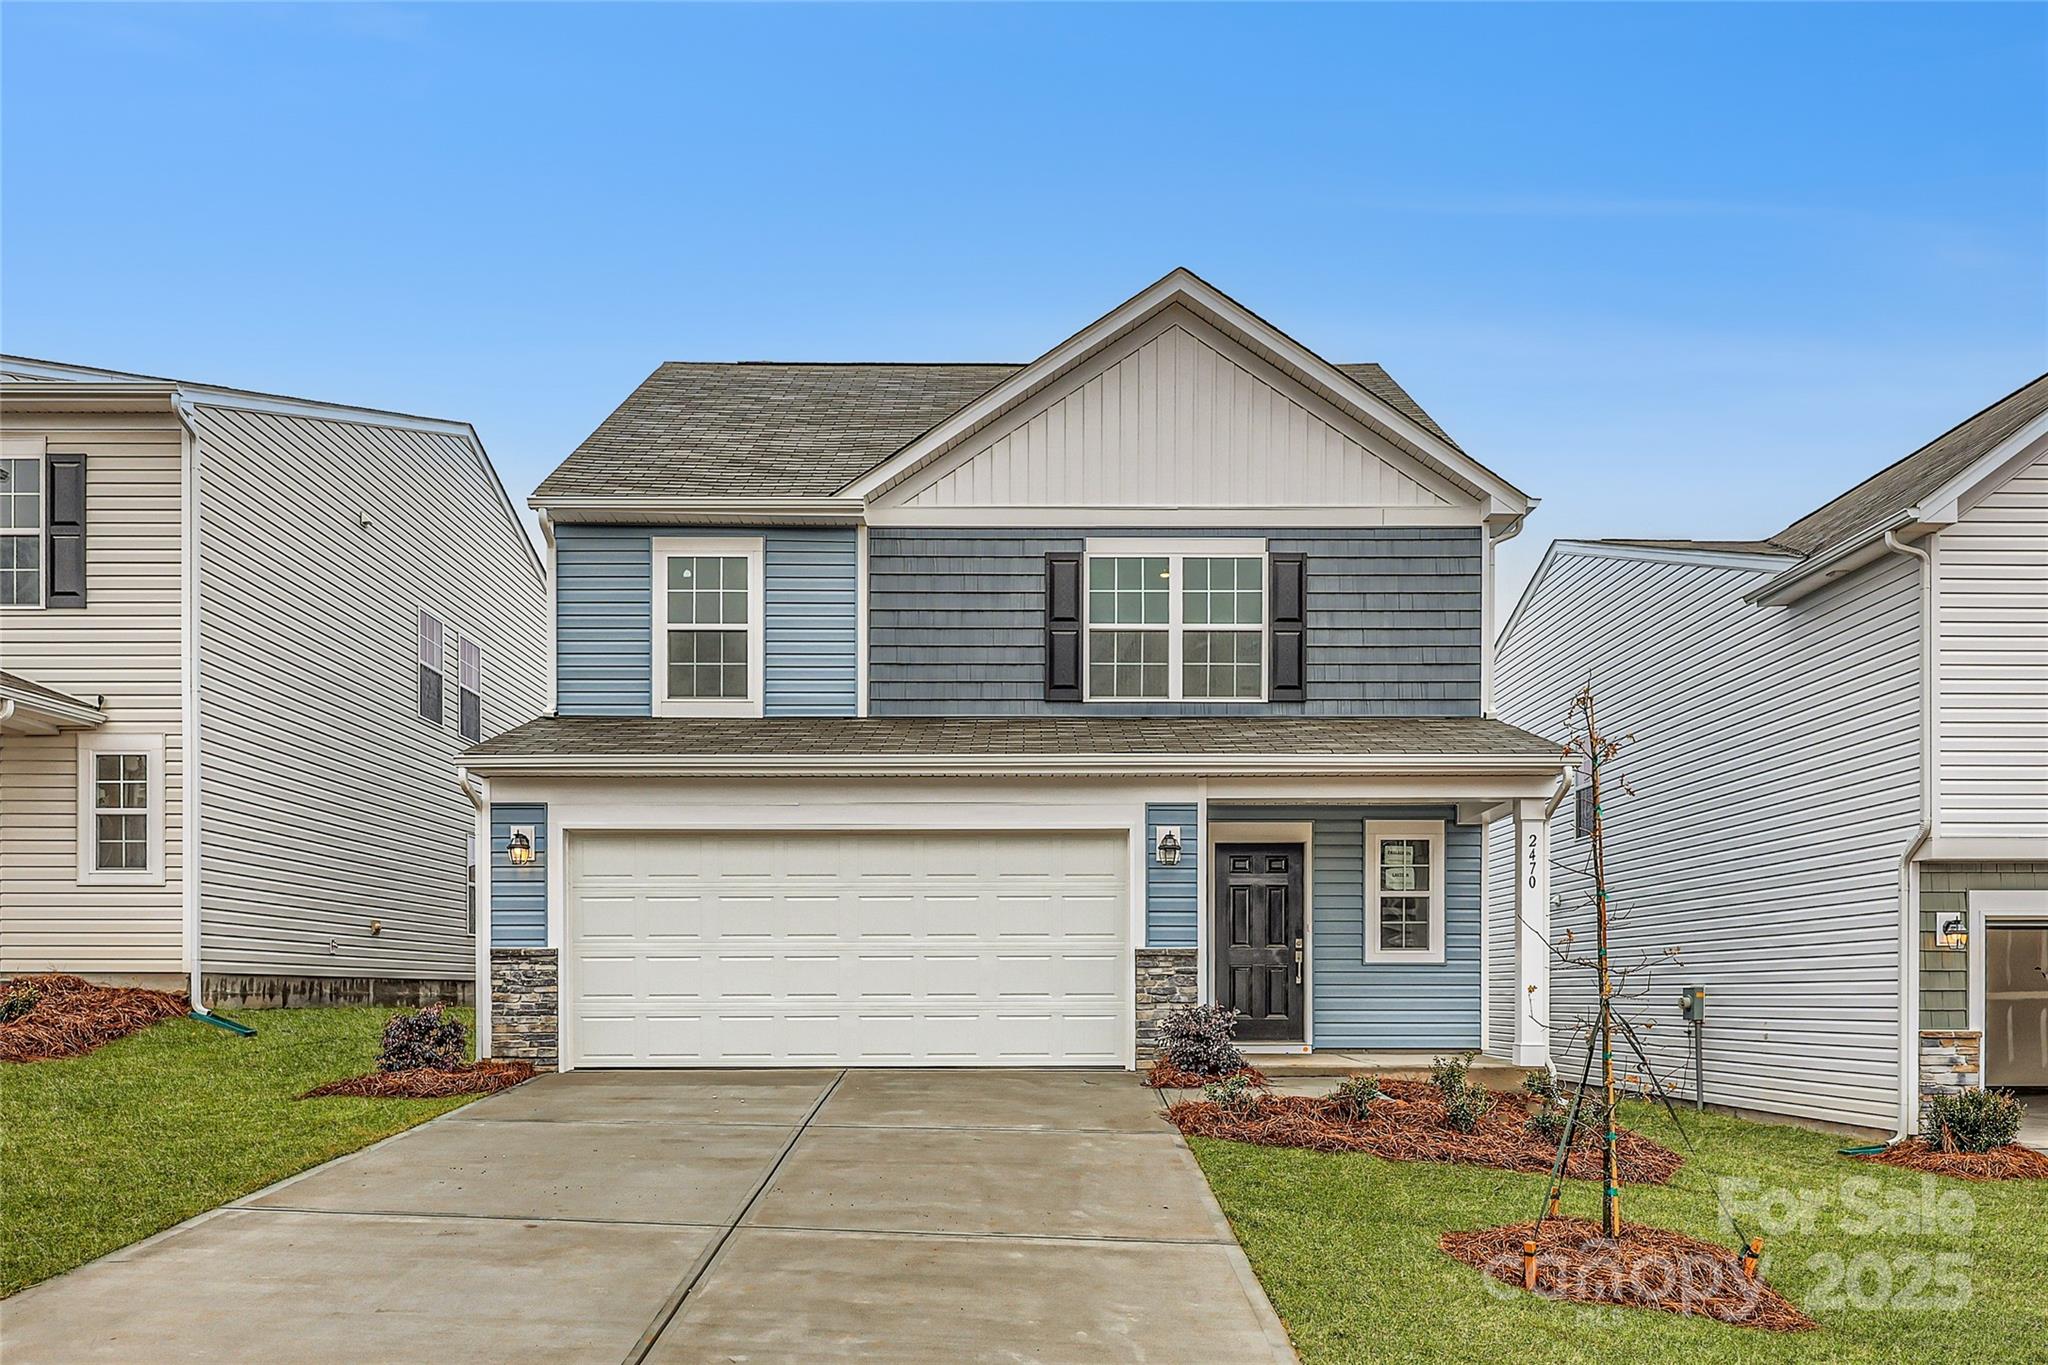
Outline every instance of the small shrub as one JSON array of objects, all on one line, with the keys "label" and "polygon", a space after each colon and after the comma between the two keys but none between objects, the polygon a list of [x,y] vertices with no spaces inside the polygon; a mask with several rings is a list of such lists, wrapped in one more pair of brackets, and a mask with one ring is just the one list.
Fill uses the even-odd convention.
[{"label": "small shrub", "polygon": [[2008,1091],[1967,1089],[1951,1094],[1934,1096],[1928,1103],[1928,1139],[1942,1150],[1980,1154],[2016,1141],[2024,1112],[2017,1098]]},{"label": "small shrub", "polygon": [[1265,1094],[1262,1088],[1244,1074],[1233,1074],[1223,1080],[1204,1087],[1204,1099],[1240,1117],[1255,1117],[1263,1106]]},{"label": "small shrub", "polygon": [[0,1023],[11,1022],[24,1016],[41,1001],[43,992],[33,981],[20,980],[8,983],[4,991],[0,993]]},{"label": "small shrub", "polygon": [[1547,1069],[1530,1071],[1522,1083],[1522,1087],[1529,1095],[1547,1104],[1554,1104],[1561,1099],[1560,1088],[1553,1073]]},{"label": "small shrub", "polygon": [[469,1062],[466,1029],[460,1020],[446,1014],[442,1006],[436,1002],[410,1014],[395,1014],[385,1025],[377,1066],[381,1072],[397,1072],[425,1068],[452,1070],[465,1066]]},{"label": "small shrub", "polygon": [[1531,1112],[1526,1126],[1529,1133],[1554,1144],[1562,1138],[1567,1120],[1567,1111],[1562,1105],[1546,1104]]},{"label": "small shrub", "polygon": [[1475,1130],[1479,1120],[1491,1107],[1492,1097],[1482,1086],[1461,1082],[1456,1090],[1443,1090],[1443,1100],[1446,1123],[1459,1133],[1469,1133]]},{"label": "small shrub", "polygon": [[1347,1078],[1339,1084],[1329,1097],[1332,1105],[1355,1120],[1364,1118],[1372,1101],[1381,1097],[1379,1077],[1367,1075],[1358,1075]]},{"label": "small shrub", "polygon": [[1208,1005],[1191,1005],[1178,1008],[1169,1013],[1160,1025],[1161,1055],[1180,1070],[1198,1075],[1227,1076],[1246,1068],[1244,1056],[1234,1045],[1234,1032],[1238,1016],[1235,1010]]},{"label": "small shrub", "polygon": [[1430,1078],[1447,1103],[1467,1086],[1470,1054],[1460,1054],[1449,1058],[1439,1057],[1433,1058],[1430,1068]]}]

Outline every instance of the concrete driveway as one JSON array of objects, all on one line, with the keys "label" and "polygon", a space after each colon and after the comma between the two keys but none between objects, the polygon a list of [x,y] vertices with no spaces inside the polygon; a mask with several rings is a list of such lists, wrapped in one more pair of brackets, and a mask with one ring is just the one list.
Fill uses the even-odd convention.
[{"label": "concrete driveway", "polygon": [[490,1359],[678,1362],[872,1357],[894,1360],[1293,1360],[1285,1335],[1179,1134],[1161,1119],[1156,1101],[1127,1073],[1067,1071],[788,1071],[574,1072],[540,1078],[176,1227],[0,1304],[0,1352],[10,1365],[85,1360],[469,1361]]}]

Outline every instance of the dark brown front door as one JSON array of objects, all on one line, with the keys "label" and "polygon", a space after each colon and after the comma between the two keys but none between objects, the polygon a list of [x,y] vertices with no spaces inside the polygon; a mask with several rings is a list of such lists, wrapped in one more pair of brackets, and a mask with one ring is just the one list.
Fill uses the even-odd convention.
[{"label": "dark brown front door", "polygon": [[1216,846],[1216,882],[1214,890],[1213,974],[1216,1003],[1239,1011],[1239,1040],[1297,1042],[1304,1040],[1305,922],[1303,900],[1303,847],[1299,844],[1223,844]]}]

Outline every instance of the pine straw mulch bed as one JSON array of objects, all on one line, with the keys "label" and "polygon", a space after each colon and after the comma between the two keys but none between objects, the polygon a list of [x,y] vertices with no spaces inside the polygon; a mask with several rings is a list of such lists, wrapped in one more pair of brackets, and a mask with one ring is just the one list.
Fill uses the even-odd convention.
[{"label": "pine straw mulch bed", "polygon": [[1226,1074],[1208,1074],[1184,1070],[1161,1056],[1153,1061],[1142,1083],[1151,1089],[1197,1089],[1226,1080],[1233,1076],[1244,1076],[1253,1084],[1261,1086],[1268,1084],[1268,1079],[1264,1073],[1248,1064],[1235,1072]]},{"label": "pine straw mulch bed", "polygon": [[301,1099],[337,1096],[382,1098],[437,1098],[471,1094],[487,1094],[507,1089],[532,1078],[537,1070],[530,1062],[485,1060],[454,1069],[419,1068],[392,1072],[377,1071],[324,1084],[302,1094]]},{"label": "pine straw mulch bed", "polygon": [[[1329,1152],[1363,1152],[1391,1160],[1411,1160],[1480,1165],[1525,1172],[1549,1172],[1556,1158],[1556,1142],[1527,1131],[1528,1110],[1516,1097],[1498,1096],[1470,1134],[1449,1127],[1436,1087],[1426,1081],[1381,1081],[1382,1098],[1373,1101],[1360,1119],[1344,1104],[1326,1097],[1263,1096],[1255,1111],[1233,1111],[1208,1101],[1183,1100],[1170,1106],[1166,1116],[1186,1135]],[[1684,1161],[1679,1154],[1648,1138],[1623,1129],[1618,1147],[1621,1178],[1627,1183],[1662,1185],[1669,1181]],[[1603,1157],[1597,1135],[1584,1131],[1575,1139],[1564,1173],[1571,1179],[1598,1179]]]},{"label": "pine straw mulch bed", "polygon": [[1722,1322],[1776,1332],[1810,1331],[1818,1325],[1761,1280],[1748,1280],[1734,1251],[1678,1233],[1624,1221],[1619,1241],[1604,1240],[1599,1225],[1588,1219],[1564,1217],[1546,1220],[1539,1235],[1533,1223],[1443,1234],[1438,1245],[1448,1255],[1518,1288],[1524,1284],[1523,1243],[1536,1235],[1536,1293],[1550,1299],[1645,1308],[1709,1317]]},{"label": "pine straw mulch bed", "polygon": [[0,1024],[0,1062],[31,1062],[75,1057],[164,1021],[189,1014],[189,1005],[185,993],[100,985],[71,974],[22,976],[0,983],[0,999],[26,990],[37,994],[34,1004],[17,1017]]},{"label": "pine straw mulch bed", "polygon": [[1947,1152],[1918,1138],[1892,1145],[1882,1152],[1861,1154],[1857,1159],[1929,1173],[1973,1180],[2048,1179],[2048,1154],[2014,1144],[2008,1144],[1981,1153]]}]

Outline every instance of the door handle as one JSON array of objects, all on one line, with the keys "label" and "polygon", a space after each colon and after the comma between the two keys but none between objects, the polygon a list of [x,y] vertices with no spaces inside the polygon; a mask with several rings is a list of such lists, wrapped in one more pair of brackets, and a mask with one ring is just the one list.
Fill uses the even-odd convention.
[{"label": "door handle", "polygon": [[1294,984],[1299,985],[1303,984],[1304,953],[1301,947],[1297,946],[1294,952],[1294,962],[1296,969]]}]

